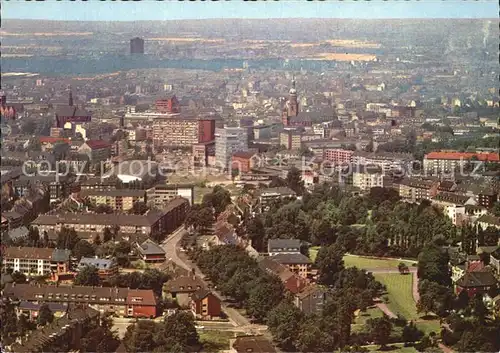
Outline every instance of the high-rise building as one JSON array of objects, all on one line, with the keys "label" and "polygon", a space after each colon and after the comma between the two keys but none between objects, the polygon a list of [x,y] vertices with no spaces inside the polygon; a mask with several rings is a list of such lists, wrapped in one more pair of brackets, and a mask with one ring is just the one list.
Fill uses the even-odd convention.
[{"label": "high-rise building", "polygon": [[224,127],[226,128],[215,128],[215,155],[217,166],[222,168],[229,171],[232,155],[236,152],[248,151],[248,130],[243,128]]},{"label": "high-rise building", "polygon": [[206,143],[214,140],[214,135],[216,124],[216,117],[183,116],[179,113],[167,113],[154,116],[153,121],[153,143],[155,147],[180,147],[182,146],[187,147],[199,143]]},{"label": "high-rise building", "polygon": [[136,37],[130,40],[130,53],[133,54],[144,54],[144,41],[142,38]]}]

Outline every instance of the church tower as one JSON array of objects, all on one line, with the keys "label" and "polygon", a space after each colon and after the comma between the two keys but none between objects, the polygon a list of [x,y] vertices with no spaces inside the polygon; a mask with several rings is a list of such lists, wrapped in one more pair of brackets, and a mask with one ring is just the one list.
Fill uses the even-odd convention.
[{"label": "church tower", "polygon": [[287,103],[287,112],[289,117],[296,117],[298,114],[299,102],[298,104],[297,92],[295,86],[295,78],[293,78],[292,83],[292,87],[289,92],[289,99]]},{"label": "church tower", "polygon": [[73,106],[73,99],[71,87],[70,86],[69,99],[69,106]]}]

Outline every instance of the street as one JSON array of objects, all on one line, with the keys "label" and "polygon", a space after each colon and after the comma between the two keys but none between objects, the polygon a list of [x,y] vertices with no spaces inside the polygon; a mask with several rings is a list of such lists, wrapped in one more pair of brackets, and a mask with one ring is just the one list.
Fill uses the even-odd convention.
[{"label": "street", "polygon": [[[203,281],[205,285],[208,289],[208,283],[204,280],[204,276],[197,266],[188,259],[187,255],[179,251],[179,244],[184,234],[188,234],[184,227],[180,227],[160,245],[166,252],[166,257],[178,265],[188,270],[194,269],[196,273]],[[222,308],[225,313],[234,326],[249,326],[250,322],[247,318],[240,314],[236,309],[228,307],[223,296],[219,292],[212,290],[212,291],[222,302]]]}]

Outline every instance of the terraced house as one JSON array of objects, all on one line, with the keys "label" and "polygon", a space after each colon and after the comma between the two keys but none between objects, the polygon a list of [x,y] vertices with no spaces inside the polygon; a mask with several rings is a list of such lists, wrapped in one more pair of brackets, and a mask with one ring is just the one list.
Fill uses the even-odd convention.
[{"label": "terraced house", "polygon": [[92,308],[102,312],[109,312],[122,317],[138,317],[153,318],[157,316],[157,298],[152,290],[146,290],[122,288],[113,288],[82,286],[60,286],[8,283],[2,292],[2,296],[9,299],[37,303],[41,302],[50,303],[60,303],[81,304],[88,305]]},{"label": "terraced house", "polygon": [[153,238],[159,239],[163,236],[172,232],[182,224],[186,216],[189,206],[189,201],[181,197],[173,200],[161,211],[151,211],[144,215],[116,214],[74,213],[51,214],[41,215],[31,224],[38,228],[40,232],[58,232],[64,227],[73,228],[78,232],[90,234],[103,234],[105,227],[112,228],[119,226],[119,232],[123,234],[138,234],[149,235]]}]

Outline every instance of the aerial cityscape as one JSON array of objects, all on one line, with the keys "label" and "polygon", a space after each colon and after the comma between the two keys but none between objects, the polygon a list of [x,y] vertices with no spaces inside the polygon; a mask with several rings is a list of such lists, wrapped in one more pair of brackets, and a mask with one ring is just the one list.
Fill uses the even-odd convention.
[{"label": "aerial cityscape", "polygon": [[225,352],[229,353],[314,352],[500,352],[500,203],[499,6],[495,1],[400,2],[101,2],[2,2],[1,51],[1,256],[0,351],[9,353],[54,352]]}]

